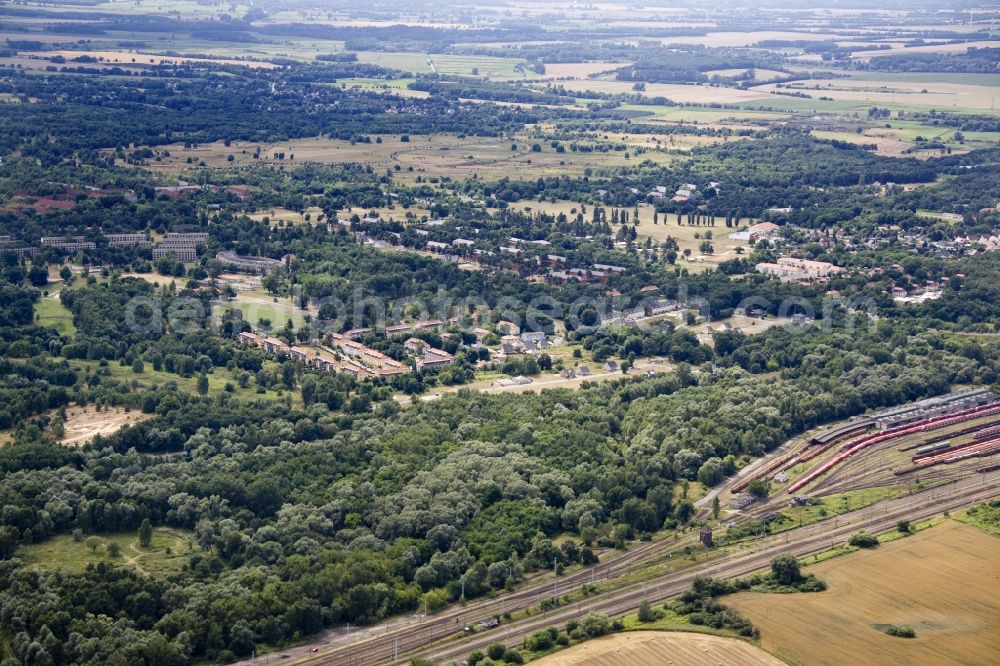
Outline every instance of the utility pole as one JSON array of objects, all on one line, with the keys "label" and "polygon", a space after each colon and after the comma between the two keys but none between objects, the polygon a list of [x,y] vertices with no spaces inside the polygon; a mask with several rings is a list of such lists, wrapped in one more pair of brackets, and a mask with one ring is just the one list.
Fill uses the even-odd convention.
[{"label": "utility pole", "polygon": [[557,584],[558,586],[557,569],[557,558],[554,558],[553,563],[553,571],[554,575],[553,584],[553,601],[556,601],[558,598],[558,591]]}]

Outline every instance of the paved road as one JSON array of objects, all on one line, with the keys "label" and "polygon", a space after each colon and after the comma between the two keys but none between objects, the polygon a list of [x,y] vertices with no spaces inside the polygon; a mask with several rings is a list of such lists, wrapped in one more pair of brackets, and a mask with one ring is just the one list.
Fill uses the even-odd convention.
[{"label": "paved road", "polygon": [[[658,602],[674,597],[688,587],[695,576],[738,577],[766,568],[774,554],[789,552],[801,557],[828,549],[860,530],[879,531],[890,529],[901,519],[920,520],[997,496],[1000,492],[1000,470],[984,475],[977,475],[951,485],[883,502],[869,508],[762,539],[749,550],[742,550],[697,566],[688,566],[678,576],[633,584],[564,606],[554,611],[521,619],[510,624],[458,640],[441,642],[457,635],[464,626],[503,611],[516,611],[537,605],[539,598],[551,596],[551,580],[490,600],[482,600],[417,621],[398,620],[368,630],[363,636],[355,634],[349,640],[329,641],[330,648],[320,648],[315,644],[298,649],[293,656],[308,655],[303,658],[281,660],[298,665],[359,665],[395,663],[397,657],[419,655],[438,661],[461,658],[473,649],[481,649],[498,640],[514,646],[532,632],[595,611],[614,616],[635,609],[642,599]],[[603,564],[609,577],[622,576],[638,561],[645,561],[675,547],[675,542],[660,542],[640,546],[621,557]],[[592,573],[586,570],[560,579],[558,584],[563,591],[578,588]],[[321,650],[314,655],[307,652],[315,647]]]}]

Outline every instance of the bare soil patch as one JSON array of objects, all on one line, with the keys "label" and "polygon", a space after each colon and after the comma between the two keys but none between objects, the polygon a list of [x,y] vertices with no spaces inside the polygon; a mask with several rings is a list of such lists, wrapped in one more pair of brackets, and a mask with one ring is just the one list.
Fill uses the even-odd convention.
[{"label": "bare soil patch", "polygon": [[66,408],[65,434],[61,441],[65,444],[75,446],[82,446],[91,440],[94,436],[99,434],[103,436],[110,435],[127,426],[132,425],[146,419],[150,416],[137,411],[127,411],[122,408],[111,407],[98,411],[94,405],[83,406],[73,405]]}]

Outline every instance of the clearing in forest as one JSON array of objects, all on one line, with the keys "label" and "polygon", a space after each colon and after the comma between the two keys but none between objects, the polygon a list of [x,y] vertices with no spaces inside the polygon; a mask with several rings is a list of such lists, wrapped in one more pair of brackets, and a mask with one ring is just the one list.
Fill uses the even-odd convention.
[{"label": "clearing in forest", "polygon": [[61,441],[65,445],[81,446],[89,442],[97,434],[104,436],[110,435],[127,426],[132,425],[151,416],[138,411],[128,411],[119,407],[106,407],[100,411],[93,405],[82,406],[72,405],[66,408],[65,434]]}]

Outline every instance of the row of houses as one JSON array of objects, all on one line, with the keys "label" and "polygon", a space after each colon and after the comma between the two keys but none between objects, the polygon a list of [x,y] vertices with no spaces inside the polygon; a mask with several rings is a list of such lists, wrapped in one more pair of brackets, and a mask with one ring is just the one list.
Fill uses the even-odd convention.
[{"label": "row of houses", "polygon": [[52,247],[66,251],[91,250],[96,249],[96,244],[91,241],[86,241],[84,236],[75,236],[71,237],[41,237],[40,242],[42,246]]},{"label": "row of houses", "polygon": [[208,242],[209,234],[201,232],[193,232],[189,233],[168,233],[160,244],[151,251],[154,260],[170,255],[174,256],[181,262],[190,263],[197,260],[197,246]]},{"label": "row of houses", "polygon": [[454,357],[447,352],[433,347],[425,341],[418,338],[410,337],[404,344],[405,349],[416,357],[416,364],[419,369],[443,367],[449,365],[454,361]]},{"label": "row of houses", "polygon": [[546,275],[546,280],[549,284],[560,285],[574,281],[586,284],[595,282],[605,284],[612,276],[622,274],[627,270],[623,267],[600,264],[594,264],[590,269],[578,268],[571,268],[563,270],[551,271]]},{"label": "row of houses", "polygon": [[751,243],[755,243],[761,240],[770,240],[776,238],[780,233],[780,226],[772,222],[762,222],[750,226],[749,228],[728,234],[730,240],[746,241]]},{"label": "row of houses", "polygon": [[355,364],[362,367],[367,376],[385,378],[401,375],[409,371],[407,366],[379,352],[340,334],[332,333],[327,336],[330,346],[345,355],[350,357]]},{"label": "row of houses", "polygon": [[221,251],[216,254],[216,259],[229,268],[237,271],[256,274],[264,274],[269,273],[272,269],[284,267],[284,263],[280,260],[265,257],[255,256],[243,256],[231,251]]},{"label": "row of houses", "polygon": [[756,264],[756,270],[761,273],[775,276],[784,282],[802,282],[827,278],[843,271],[843,269],[827,262],[809,260],[790,257],[780,257],[776,263],[764,262]]},{"label": "row of houses", "polygon": [[361,378],[370,374],[366,368],[337,357],[333,351],[327,348],[292,346],[277,338],[250,332],[240,332],[236,338],[241,345],[256,347],[275,355],[284,354],[292,358],[303,362],[311,367],[331,372],[342,372]]}]

